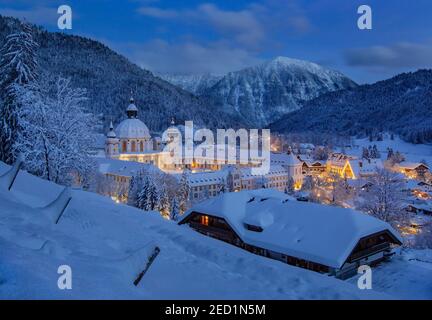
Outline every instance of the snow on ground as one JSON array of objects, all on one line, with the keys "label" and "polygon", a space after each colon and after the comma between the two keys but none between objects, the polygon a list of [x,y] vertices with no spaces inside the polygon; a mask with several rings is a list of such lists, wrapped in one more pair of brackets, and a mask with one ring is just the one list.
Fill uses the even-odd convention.
[{"label": "snow on ground", "polygon": [[[0,299],[339,299],[390,298],[386,294],[359,290],[357,286],[337,279],[287,265],[280,262],[257,256],[217,240],[200,235],[187,227],[163,220],[157,213],[147,213],[127,206],[114,204],[109,198],[77,190],[72,191],[73,198],[58,225],[51,224],[43,215],[43,211],[37,208],[48,204],[62,191],[61,187],[20,172],[12,191],[0,190]],[[143,253],[157,245],[162,250],[139,285],[135,287],[132,283],[142,267]],[[73,290],[59,290],[57,286],[58,277],[57,270],[60,265],[68,265],[72,268]],[[0,165],[0,175],[8,169]]]},{"label": "snow on ground", "polygon": [[403,141],[399,137],[395,136],[394,140],[392,140],[387,137],[382,141],[374,141],[370,142],[368,138],[362,139],[358,139],[354,140],[354,144],[358,147],[351,150],[347,150],[347,153],[355,155],[361,157],[362,153],[362,148],[365,147],[376,145],[381,154],[382,159],[386,159],[387,153],[387,148],[392,148],[394,152],[398,151],[404,154],[407,162],[419,162],[425,160],[432,165],[432,145],[420,144],[414,144]]},{"label": "snow on ground", "polygon": [[[373,286],[373,290],[390,294],[397,299],[432,299],[432,250],[402,250],[400,254],[394,256],[391,263],[384,263],[373,269],[372,280]],[[356,285],[358,277],[349,279],[349,282]]]}]

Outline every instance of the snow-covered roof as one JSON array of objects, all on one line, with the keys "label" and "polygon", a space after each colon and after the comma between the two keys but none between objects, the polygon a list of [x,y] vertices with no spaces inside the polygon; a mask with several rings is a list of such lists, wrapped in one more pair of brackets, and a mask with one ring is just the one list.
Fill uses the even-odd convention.
[{"label": "snow-covered roof", "polygon": [[136,106],[134,102],[134,100],[131,96],[130,101],[130,103],[127,108],[126,111],[133,111],[138,112],[138,108]]},{"label": "snow-covered roof", "polygon": [[221,171],[203,172],[192,173],[188,175],[188,181],[190,186],[192,187],[208,185],[213,184],[217,184],[221,183],[227,180],[225,180],[228,174],[228,170],[219,170]]},{"label": "snow-covered roof", "polygon": [[279,164],[283,165],[292,166],[300,165],[302,164],[300,160],[292,153],[288,154],[286,153],[282,153],[272,152],[270,155],[270,160],[272,164]]},{"label": "snow-covered roof", "polygon": [[432,211],[432,204],[429,200],[428,202],[418,203],[413,204],[409,204],[409,206],[410,206],[417,209],[421,210]]},{"label": "snow-covered roof", "polygon": [[326,166],[326,161],[324,160],[317,160],[310,159],[302,161],[309,167],[318,166]]},{"label": "snow-covered roof", "polygon": [[424,166],[429,169],[426,165],[422,163],[410,162],[405,161],[395,165],[398,167],[402,169],[406,169],[413,170],[417,169],[420,166]]},{"label": "snow-covered roof", "polygon": [[[263,176],[267,177],[267,178],[279,176],[286,176],[288,175],[288,171],[284,166],[280,165],[271,165],[268,172]],[[241,168],[240,171],[241,171],[241,175],[243,179],[252,178],[256,178],[259,176],[252,174],[252,168]]]},{"label": "snow-covered roof", "polygon": [[333,153],[329,156],[328,161],[329,163],[330,161],[332,165],[338,165],[343,167],[346,163],[346,161],[356,159],[356,157],[348,155],[341,153]]},{"label": "snow-covered roof", "polygon": [[303,149],[313,150],[315,148],[314,144],[308,143],[301,143],[300,142],[299,147]]},{"label": "snow-covered roof", "polygon": [[119,139],[150,139],[151,137],[148,127],[141,120],[134,118],[129,118],[131,119],[126,119],[121,122],[117,127],[115,131]]},{"label": "snow-covered roof", "polygon": [[383,167],[383,163],[381,159],[351,159],[353,160],[349,160],[349,162],[354,173],[354,174],[357,178],[361,175],[366,176],[375,174],[377,171],[377,169],[382,169]]},{"label": "snow-covered roof", "polygon": [[130,161],[125,161],[113,159],[105,158],[95,158],[98,164],[98,168],[100,173],[106,174],[110,174],[127,177],[131,177],[136,175],[139,171],[144,170],[149,170],[160,171],[158,168],[151,164],[142,163]]},{"label": "snow-covered roof", "polygon": [[[198,204],[188,211],[182,221],[186,219],[191,213],[196,212],[224,218],[242,240],[246,243],[335,268],[341,268],[361,238],[379,232],[387,230],[397,239],[402,242],[400,236],[389,224],[362,213],[349,209],[295,201],[284,193],[268,189],[223,194]],[[263,227],[263,232],[253,232],[245,228],[245,223]]]}]

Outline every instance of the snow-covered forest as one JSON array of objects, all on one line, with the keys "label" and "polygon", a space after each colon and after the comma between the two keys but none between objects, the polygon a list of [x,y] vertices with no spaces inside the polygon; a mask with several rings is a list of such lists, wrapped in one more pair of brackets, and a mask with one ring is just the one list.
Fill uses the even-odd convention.
[{"label": "snow-covered forest", "polygon": [[[179,124],[185,121],[192,120],[198,125],[204,125],[212,128],[223,127],[236,127],[242,124],[233,116],[224,115],[224,111],[212,112],[207,112],[209,104],[206,100],[197,97],[155,76],[150,72],[139,67],[101,43],[84,37],[68,35],[63,33],[53,33],[32,25],[34,41],[39,45],[37,54],[40,68],[52,78],[59,76],[71,80],[72,87],[86,89],[88,100],[82,104],[86,111],[100,116],[103,121],[104,129],[108,128],[110,121],[117,123],[124,117],[123,107],[128,100],[132,91],[139,111],[139,115],[154,133],[163,131],[169,124],[173,116]],[[0,44],[9,34],[17,32],[21,26],[18,19],[0,16]]]},{"label": "snow-covered forest", "polygon": [[94,135],[98,122],[95,117],[84,110],[83,104],[86,99],[86,90],[72,88],[70,79],[55,77],[44,72],[40,67],[38,61],[38,55],[39,45],[34,39],[32,27],[26,23],[21,23],[20,30],[7,36],[4,44],[0,51],[0,72],[3,76],[0,83],[0,97],[2,104],[0,111],[1,126],[0,131],[1,142],[0,147],[0,160],[8,164],[13,164],[19,157],[23,160],[25,169],[34,174],[54,182],[69,185],[76,183],[80,185],[86,184],[94,172],[93,162],[91,157],[94,144]]},{"label": "snow-covered forest", "polygon": [[407,141],[418,144],[432,142],[432,107],[432,101],[430,93],[432,88],[432,70],[420,70],[416,72],[401,74],[390,79],[373,84],[363,85],[356,88],[325,94],[305,104],[302,109],[283,117],[270,126],[272,130],[286,133],[307,132],[337,134],[348,136],[374,136],[384,131],[388,131],[398,134]]}]

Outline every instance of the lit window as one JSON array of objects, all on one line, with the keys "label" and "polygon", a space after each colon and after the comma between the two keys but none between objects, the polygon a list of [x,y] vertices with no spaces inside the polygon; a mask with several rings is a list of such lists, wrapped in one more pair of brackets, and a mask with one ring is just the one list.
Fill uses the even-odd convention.
[{"label": "lit window", "polygon": [[201,224],[207,226],[209,225],[209,217],[207,216],[201,216]]}]

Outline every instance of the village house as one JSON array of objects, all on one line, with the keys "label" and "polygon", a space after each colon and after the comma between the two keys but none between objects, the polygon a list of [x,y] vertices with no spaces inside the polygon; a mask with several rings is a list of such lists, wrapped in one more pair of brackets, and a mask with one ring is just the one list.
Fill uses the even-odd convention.
[{"label": "village house", "polygon": [[332,153],[327,162],[327,172],[331,174],[336,174],[343,178],[351,179],[354,180],[362,178],[367,178],[376,174],[377,168],[383,168],[383,164],[381,159],[359,159],[353,156],[347,155],[340,153]]},{"label": "village house", "polygon": [[392,253],[392,247],[403,244],[400,236],[389,224],[354,210],[316,204],[299,202],[286,194],[273,190],[263,189],[233,193],[226,193],[198,204],[186,212],[179,224],[186,224],[195,230],[203,234],[229,243],[256,254],[281,261],[288,264],[331,275],[341,278],[346,278],[354,275],[361,264],[374,265],[388,258]]},{"label": "village house", "polygon": [[416,179],[425,177],[428,172],[429,174],[429,167],[426,165],[422,163],[416,163],[408,162],[404,161],[394,166],[394,170],[403,174],[407,177],[411,179]]},{"label": "village house", "polygon": [[417,214],[422,214],[432,216],[432,203],[428,202],[424,202],[420,203],[416,202],[418,203],[409,204],[406,209],[409,213],[410,212]]},{"label": "village house", "polygon": [[100,194],[111,197],[114,201],[123,203],[127,202],[130,183],[133,176],[137,175],[141,170],[150,171],[155,171],[162,172],[152,164],[129,161],[123,161],[114,159],[102,158],[95,158],[98,166],[98,172],[105,177],[106,181],[100,185],[97,191]]},{"label": "village house", "polygon": [[327,168],[327,166],[326,161],[322,161],[304,160],[302,168],[304,176],[305,175],[314,176],[318,176],[326,172]]}]

